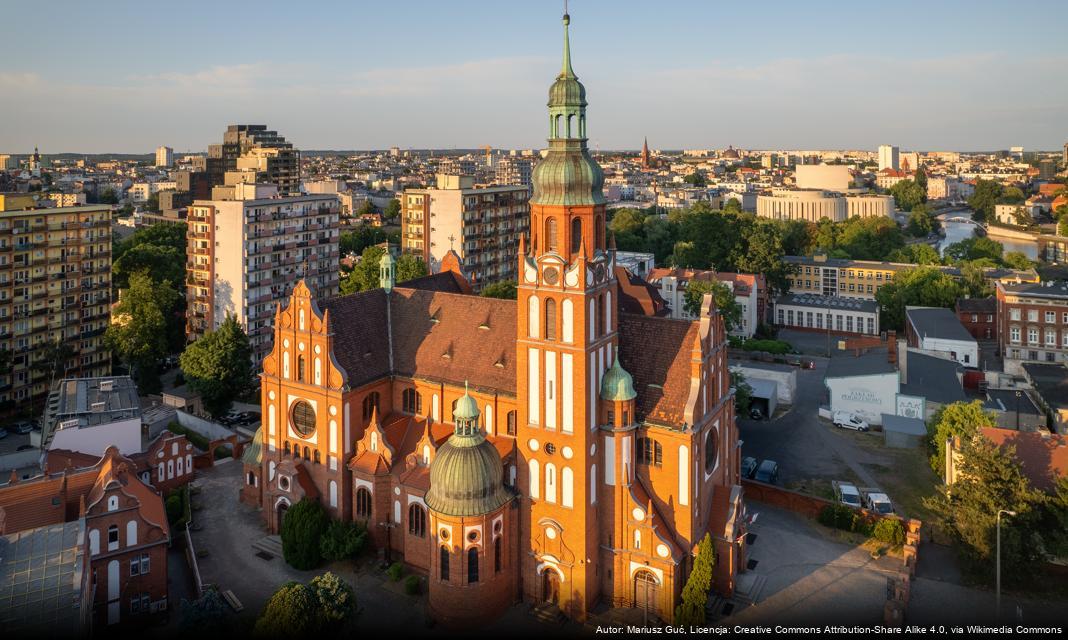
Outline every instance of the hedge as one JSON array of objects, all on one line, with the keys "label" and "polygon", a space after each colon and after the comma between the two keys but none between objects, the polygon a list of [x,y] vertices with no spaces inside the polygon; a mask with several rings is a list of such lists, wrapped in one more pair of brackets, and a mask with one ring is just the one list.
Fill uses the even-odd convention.
[{"label": "hedge", "polygon": [[900,520],[893,518],[883,518],[875,525],[873,534],[876,539],[885,543],[895,546],[900,546],[904,544],[905,540],[905,533],[903,524]]}]

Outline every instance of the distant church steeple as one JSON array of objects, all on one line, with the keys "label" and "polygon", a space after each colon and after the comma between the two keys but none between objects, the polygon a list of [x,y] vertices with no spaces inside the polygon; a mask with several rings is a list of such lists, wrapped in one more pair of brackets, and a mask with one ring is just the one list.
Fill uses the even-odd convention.
[{"label": "distant church steeple", "polygon": [[642,169],[647,169],[651,168],[650,154],[647,142],[647,137],[645,137],[643,143],[641,155],[641,165]]}]

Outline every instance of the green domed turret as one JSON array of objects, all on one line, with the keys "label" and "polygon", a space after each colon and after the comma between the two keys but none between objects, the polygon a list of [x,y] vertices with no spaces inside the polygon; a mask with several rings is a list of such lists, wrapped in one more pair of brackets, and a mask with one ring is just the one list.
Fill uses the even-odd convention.
[{"label": "green domed turret", "polygon": [[602,379],[600,391],[600,397],[607,401],[626,401],[633,400],[636,396],[631,375],[621,366],[617,353],[612,365],[605,373]]},{"label": "green domed turret", "polygon": [[490,513],[509,501],[514,496],[504,487],[501,457],[494,445],[487,440],[478,425],[479,411],[475,400],[466,391],[464,396],[458,400],[453,414],[456,427],[453,435],[439,448],[430,468],[430,487],[425,497],[426,504],[432,510],[440,514],[454,516],[475,516]]},{"label": "green domed turret", "polygon": [[603,193],[604,174],[600,167],[590,156],[586,143],[586,96],[584,87],[575,74],[571,66],[568,31],[570,19],[566,13],[563,18],[564,30],[564,53],[562,69],[549,91],[550,145],[547,154],[537,165],[532,175],[533,193],[530,203],[544,205],[593,205],[606,203]]}]

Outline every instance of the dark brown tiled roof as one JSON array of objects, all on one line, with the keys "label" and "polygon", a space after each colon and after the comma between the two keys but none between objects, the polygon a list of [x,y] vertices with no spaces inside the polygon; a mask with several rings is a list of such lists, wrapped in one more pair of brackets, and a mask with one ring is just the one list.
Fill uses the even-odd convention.
[{"label": "dark brown tiled roof", "polygon": [[622,267],[616,266],[615,273],[618,284],[619,307],[621,312],[638,314],[650,316],[665,316],[670,313],[666,303],[661,296],[657,288]]},{"label": "dark brown tiled roof", "polygon": [[318,302],[319,310],[330,313],[330,327],[334,335],[334,357],[347,375],[349,385],[354,388],[390,374],[389,338],[387,328],[387,296],[382,288],[333,298]]},{"label": "dark brown tiled roof", "polygon": [[517,319],[516,301],[397,288],[391,298],[391,317],[393,341],[393,368],[395,374],[444,381],[459,385],[467,381],[475,388],[492,389],[514,394],[516,382],[515,349]]},{"label": "dark brown tiled roof", "polygon": [[997,301],[995,297],[990,297],[986,298],[962,298],[957,301],[957,312],[963,312],[986,313],[996,313],[997,309]]},{"label": "dark brown tiled roof", "polygon": [[1016,458],[1020,463],[1023,473],[1037,489],[1049,492],[1053,491],[1059,478],[1068,477],[1068,438],[1062,435],[1034,432],[1021,432],[1009,429],[993,428],[982,428],[982,434],[999,447],[1010,445],[1016,448]]},{"label": "dark brown tiled roof", "polygon": [[462,275],[452,271],[443,271],[397,284],[398,287],[428,291],[462,294],[471,294],[472,290],[469,284]]},{"label": "dark brown tiled roof", "polygon": [[698,322],[624,314],[620,314],[619,328],[620,342],[619,354],[622,365],[632,376],[636,393],[636,410],[640,418],[659,424],[680,427],[684,421],[685,411],[691,388],[691,357],[699,336]]}]

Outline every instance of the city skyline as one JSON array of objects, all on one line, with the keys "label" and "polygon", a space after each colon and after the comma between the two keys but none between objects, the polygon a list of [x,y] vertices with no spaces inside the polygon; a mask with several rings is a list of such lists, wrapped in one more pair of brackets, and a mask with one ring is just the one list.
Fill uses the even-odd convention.
[{"label": "city skyline", "polygon": [[[238,3],[210,7],[195,3],[183,11],[127,5],[121,43],[102,47],[100,35],[115,15],[72,4],[57,17],[31,5],[12,8],[13,23],[50,21],[52,38],[45,47],[27,30],[14,30],[2,49],[11,61],[0,75],[0,89],[17,96],[0,128],[5,153],[29,153],[36,144],[46,153],[148,153],[163,143],[179,152],[204,150],[227,124],[258,121],[285,132],[300,149],[471,148],[486,144],[504,148],[542,148],[543,78],[558,71],[558,60],[544,51],[545,39],[559,36],[558,8],[547,3],[501,6],[472,1],[443,6],[414,1],[405,8],[325,3],[316,8]],[[1068,10],[1052,2],[1026,2],[1020,13],[1045,18],[1028,22],[1005,20],[976,4],[866,6],[842,15],[830,2],[795,6],[779,2],[758,17],[739,7],[678,2],[668,11],[647,4],[582,1],[572,3],[575,69],[599,104],[589,138],[592,149],[637,149],[647,135],[653,148],[872,149],[884,143],[920,150],[1058,149],[1067,135],[1068,89],[1051,80],[1068,60],[1068,48],[1057,39]],[[286,47],[271,43],[271,33],[296,40]]]}]

